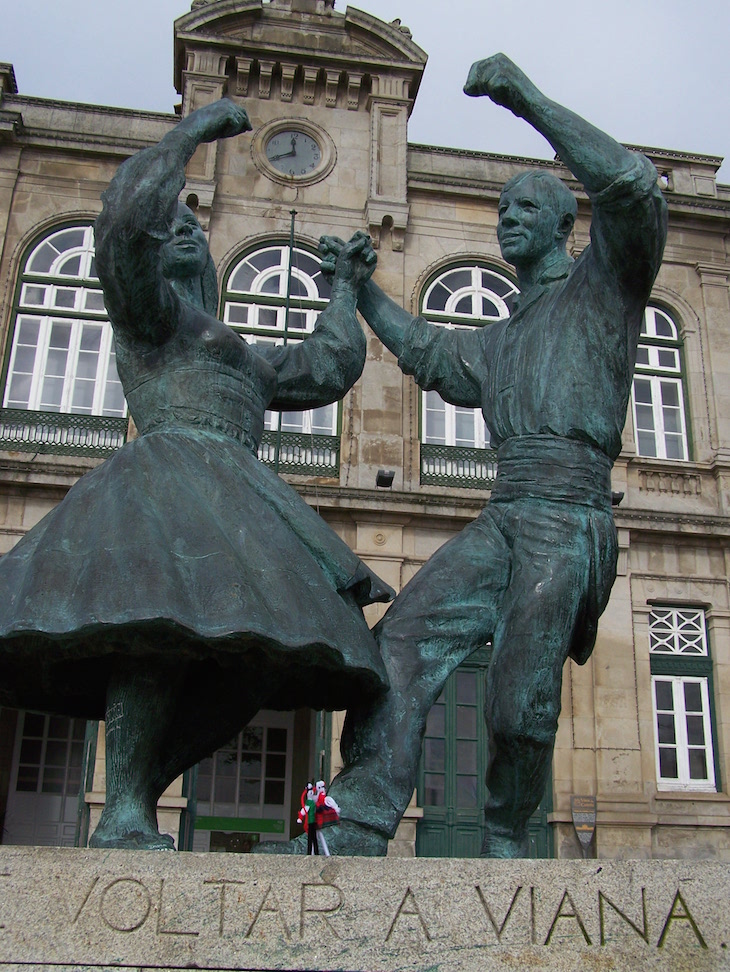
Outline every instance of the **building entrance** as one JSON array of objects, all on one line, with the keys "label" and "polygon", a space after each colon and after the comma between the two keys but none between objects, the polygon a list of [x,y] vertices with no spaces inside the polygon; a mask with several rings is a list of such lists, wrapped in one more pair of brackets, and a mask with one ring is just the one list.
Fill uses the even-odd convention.
[{"label": "building entrance", "polygon": [[[484,717],[486,671],[491,657],[491,648],[484,648],[476,652],[452,674],[429,714],[419,774],[418,799],[424,815],[417,828],[416,853],[418,857],[478,857],[484,836],[483,809],[486,798],[485,777],[488,759],[487,732]],[[550,778],[543,800],[530,821],[530,856],[536,858],[552,857],[552,850],[547,815],[553,786]]]}]

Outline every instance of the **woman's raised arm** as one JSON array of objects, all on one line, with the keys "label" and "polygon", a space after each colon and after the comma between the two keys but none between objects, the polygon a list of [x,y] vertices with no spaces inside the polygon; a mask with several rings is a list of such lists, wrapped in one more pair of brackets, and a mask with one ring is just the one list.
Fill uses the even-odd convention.
[{"label": "woman's raised arm", "polygon": [[173,313],[175,299],[162,273],[160,250],[169,237],[171,225],[176,215],[179,194],[185,185],[185,166],[199,144],[236,135],[252,129],[246,112],[228,99],[222,99],[200,109],[186,117],[155,146],[137,153],[120,166],[108,188],[102,195],[103,209],[95,225],[97,269],[103,287],[107,309],[114,324],[154,343],[165,339],[174,328]]}]

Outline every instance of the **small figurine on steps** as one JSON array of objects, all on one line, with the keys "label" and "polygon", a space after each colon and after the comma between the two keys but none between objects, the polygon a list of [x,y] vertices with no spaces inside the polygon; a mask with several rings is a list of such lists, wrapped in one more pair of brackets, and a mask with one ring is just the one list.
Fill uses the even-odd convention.
[{"label": "small figurine on steps", "polygon": [[340,816],[340,809],[334,799],[327,796],[324,781],[320,780],[314,785],[308,782],[302,794],[301,800],[302,806],[298,816],[299,823],[303,825],[308,837],[307,848],[307,854],[330,856],[326,840],[321,828],[338,824]]}]

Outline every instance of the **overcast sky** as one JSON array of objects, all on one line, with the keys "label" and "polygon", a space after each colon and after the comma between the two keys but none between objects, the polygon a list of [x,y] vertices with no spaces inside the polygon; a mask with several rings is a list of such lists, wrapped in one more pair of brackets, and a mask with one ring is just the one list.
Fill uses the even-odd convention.
[{"label": "overcast sky", "polygon": [[[410,141],[540,157],[551,157],[551,148],[522,121],[482,99],[468,99],[461,91],[471,61],[501,50],[513,58],[550,97],[572,108],[624,142],[727,157],[719,180],[730,185],[730,1],[718,0],[592,0],[560,5],[567,14],[556,14],[558,4],[539,0],[361,0],[356,6],[387,21],[399,17],[430,57],[409,129]],[[172,84],[173,20],[190,9],[187,0],[24,0],[23,4],[5,2],[0,17],[0,60],[13,62],[21,94],[169,112],[178,99]],[[337,0],[336,10],[345,11],[345,0]]]}]

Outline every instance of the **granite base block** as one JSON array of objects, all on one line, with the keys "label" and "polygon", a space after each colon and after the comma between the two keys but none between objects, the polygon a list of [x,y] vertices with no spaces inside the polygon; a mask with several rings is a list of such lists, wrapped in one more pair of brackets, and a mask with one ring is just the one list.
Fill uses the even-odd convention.
[{"label": "granite base block", "polygon": [[54,968],[54,972],[111,969],[305,970],[355,972],[517,972],[605,972],[730,970],[730,865],[712,862],[664,861],[503,861],[417,859],[287,858],[222,855],[0,847],[0,972],[29,972]]}]

